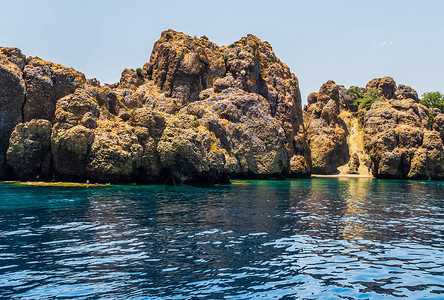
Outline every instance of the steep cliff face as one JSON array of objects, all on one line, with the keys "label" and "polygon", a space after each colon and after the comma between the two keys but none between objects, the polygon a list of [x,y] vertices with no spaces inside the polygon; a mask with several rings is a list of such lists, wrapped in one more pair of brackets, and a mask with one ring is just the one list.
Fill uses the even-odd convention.
[{"label": "steep cliff face", "polygon": [[19,123],[23,121],[22,108],[25,101],[26,88],[24,79],[23,78],[23,69],[25,65],[25,57],[18,48],[0,48],[0,178],[4,177],[6,172],[6,153],[9,143],[9,138],[15,126]]},{"label": "steep cliff face", "polygon": [[66,95],[74,92],[76,88],[82,87],[85,81],[84,75],[70,68],[65,67],[33,57],[26,58],[19,49],[15,48],[0,47],[0,163],[0,178],[4,176],[7,170],[6,161],[6,153],[9,143],[9,138],[15,126],[21,122],[25,122],[35,119],[45,119],[53,122],[55,108],[57,100]]},{"label": "steep cliff face", "polygon": [[[17,50],[2,49],[2,83],[11,90],[4,89],[0,99],[15,110],[12,118],[4,111],[0,128],[5,137],[0,154],[4,156],[1,171],[6,170],[5,161],[18,179],[53,178],[67,180],[86,180],[113,182],[169,182],[176,183],[193,182],[214,183],[232,177],[266,178],[292,176],[309,176],[311,163],[302,120],[301,102],[297,78],[274,54],[270,45],[250,35],[227,47],[219,47],[205,37],[193,38],[181,33],[170,30],[164,32],[154,46],[150,60],[141,70],[124,69],[119,83],[101,86],[96,80],[86,79],[82,73],[36,58],[26,58]],[[42,131],[35,130],[39,124],[46,128]],[[14,134],[9,138],[16,124]],[[26,172],[21,171],[26,165]]]},{"label": "steep cliff face", "polygon": [[[314,93],[309,96],[308,105],[304,110],[308,141],[312,151],[313,171],[323,174],[330,174],[336,172],[365,174],[370,170],[373,175],[379,178],[444,179],[444,166],[442,130],[444,115],[438,110],[428,108],[420,104],[416,91],[410,87],[403,85],[397,85],[391,77],[373,79],[363,88],[352,87],[348,91],[342,86],[336,86],[332,80],[323,85],[319,93]],[[434,120],[430,123],[430,115],[436,116]]]}]

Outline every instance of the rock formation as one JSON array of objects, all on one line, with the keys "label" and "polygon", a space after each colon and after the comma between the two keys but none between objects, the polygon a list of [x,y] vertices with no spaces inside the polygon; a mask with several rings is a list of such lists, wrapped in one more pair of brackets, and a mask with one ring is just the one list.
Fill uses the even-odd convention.
[{"label": "rock formation", "polygon": [[307,131],[308,144],[312,151],[311,153],[313,173],[322,174],[332,174],[337,172],[337,168],[347,162],[350,156],[347,141],[348,132],[345,123],[340,116],[341,103],[340,100],[340,86],[335,84],[333,81],[329,81],[322,85],[318,93],[311,93],[308,97],[308,104],[305,108],[304,113],[305,127]]},{"label": "rock formation", "polygon": [[48,120],[36,119],[25,123],[21,123],[16,126],[11,136],[7,156],[8,163],[12,166],[14,173],[23,180],[46,179],[46,180],[51,179],[51,124]]},{"label": "rock formation", "polygon": [[13,48],[0,47],[0,178],[5,177],[7,168],[6,161],[6,152],[8,148],[9,138],[15,126],[21,122],[25,122],[35,119],[42,119],[53,121],[56,102],[62,97],[75,91],[75,89],[83,87],[85,80],[84,75],[70,68],[66,67],[42,60],[37,57],[30,57],[26,58],[19,49]]},{"label": "rock formation", "polygon": [[[304,110],[308,142],[312,152],[313,171],[323,174],[331,174],[339,170],[345,173],[366,173],[365,169],[370,169],[374,176],[380,178],[444,179],[443,132],[443,124],[444,116],[439,109],[428,108],[420,104],[416,91],[410,87],[403,85],[397,85],[391,77],[373,79],[363,88],[353,87],[347,90],[331,81],[324,84],[318,93],[312,93],[308,99],[308,104]],[[434,116],[433,122],[429,117]]]},{"label": "rock formation", "polygon": [[110,182],[214,183],[237,177],[260,178],[273,178],[309,176],[311,169],[310,151],[306,143],[298,81],[294,74],[274,54],[270,45],[250,35],[229,46],[219,47],[205,37],[194,38],[168,29],[154,45],[150,60],[141,70],[124,69],[119,83],[101,86],[95,79],[86,79],[83,74],[72,69],[31,57],[27,58],[16,48],[0,48],[0,136],[0,177],[24,180],[47,179]]},{"label": "rock formation", "polygon": [[439,109],[431,109],[420,104],[416,91],[410,87],[396,84],[390,77],[372,79],[365,88],[352,87],[348,89],[331,81],[324,83],[318,92],[309,94],[308,104],[302,111],[298,80],[288,67],[277,58],[269,44],[249,35],[228,46],[219,47],[205,37],[195,38],[167,29],[154,45],[149,62],[139,69],[124,69],[118,83],[101,85],[96,79],[86,79],[82,73],[35,57],[27,57],[17,48],[0,48],[0,179],[41,180],[63,180],[107,182],[211,183],[224,182],[231,178],[277,178],[310,176],[311,172],[323,174],[345,173],[354,174],[372,174],[379,178],[444,179],[443,139],[444,135],[444,116]]},{"label": "rock formation", "polygon": [[11,48],[0,48],[0,178],[4,177],[6,173],[6,153],[9,143],[9,138],[15,126],[23,120],[22,108],[25,101],[26,88],[22,70],[25,65],[25,57],[19,49]]}]

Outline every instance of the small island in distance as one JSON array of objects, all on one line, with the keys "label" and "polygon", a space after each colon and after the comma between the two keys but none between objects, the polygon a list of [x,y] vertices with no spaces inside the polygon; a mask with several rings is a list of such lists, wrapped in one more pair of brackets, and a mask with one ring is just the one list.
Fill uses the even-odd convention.
[{"label": "small island in distance", "polygon": [[27,57],[17,48],[0,47],[0,180],[132,183],[207,184],[227,182],[231,179],[276,179],[308,177],[312,174],[351,174],[372,175],[379,178],[418,179],[444,179],[444,115],[439,108],[423,105],[414,89],[396,82],[390,77],[371,79],[365,87],[345,87],[328,80],[319,91],[308,96],[308,104],[302,109],[298,78],[275,55],[270,44],[250,34],[231,45],[219,47],[204,37],[196,38],[168,29],[155,44],[149,61],[140,69],[124,69],[119,83],[101,85],[96,79],[87,79],[81,72],[35,57]]}]

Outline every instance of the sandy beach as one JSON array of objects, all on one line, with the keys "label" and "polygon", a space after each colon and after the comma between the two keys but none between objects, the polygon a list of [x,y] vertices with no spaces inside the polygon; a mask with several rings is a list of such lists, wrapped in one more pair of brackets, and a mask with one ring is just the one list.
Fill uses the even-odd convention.
[{"label": "sandy beach", "polygon": [[359,174],[343,174],[327,175],[313,174],[312,173],[311,178],[375,178],[371,175]]}]

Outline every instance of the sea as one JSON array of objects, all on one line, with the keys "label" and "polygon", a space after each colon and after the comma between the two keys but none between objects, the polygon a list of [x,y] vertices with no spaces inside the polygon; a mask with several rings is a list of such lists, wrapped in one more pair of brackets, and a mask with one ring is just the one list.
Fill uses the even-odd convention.
[{"label": "sea", "polygon": [[383,180],[368,178],[313,178],[276,181],[238,180],[226,185],[203,187],[160,185],[32,186],[0,182],[0,299],[444,299],[444,182],[431,181]]}]

